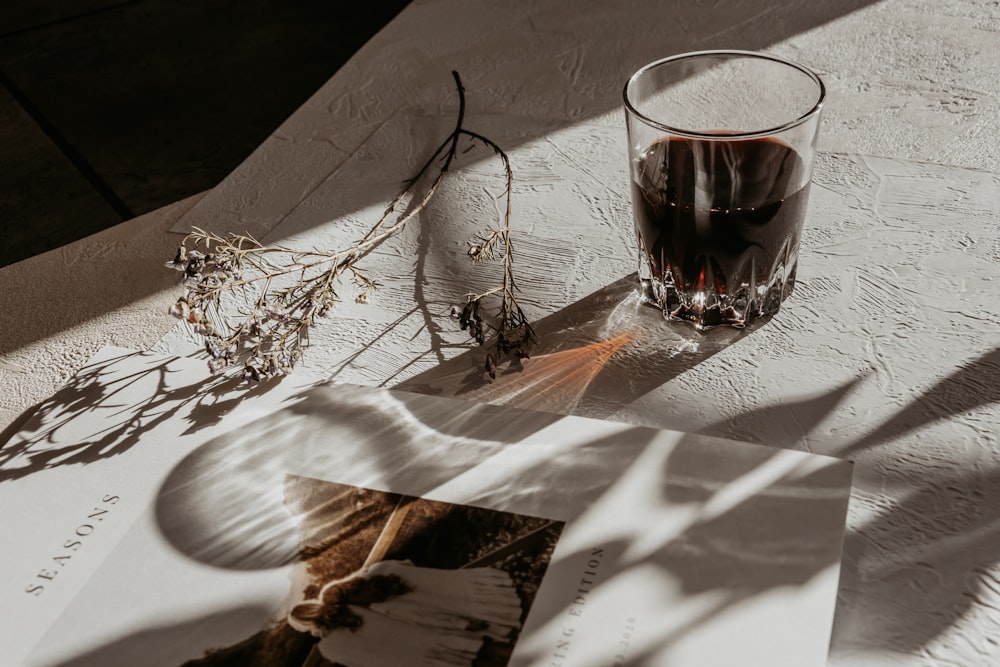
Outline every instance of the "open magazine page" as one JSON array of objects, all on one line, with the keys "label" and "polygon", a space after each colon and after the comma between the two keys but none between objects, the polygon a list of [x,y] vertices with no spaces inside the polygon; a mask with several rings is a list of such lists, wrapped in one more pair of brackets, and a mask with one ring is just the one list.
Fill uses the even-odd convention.
[{"label": "open magazine page", "polygon": [[[296,387],[292,383],[214,407],[208,424],[195,385],[165,395],[186,403],[183,409],[136,408],[152,394],[139,391],[149,375],[203,377],[201,362],[130,354],[106,362],[101,375],[117,388],[92,389],[87,404],[107,405],[59,424],[76,434],[114,428],[121,414],[138,411],[141,437],[104,459],[91,451],[102,473],[72,460],[52,461],[0,486],[20,489],[21,525],[43,523],[74,508],[110,511],[88,520],[93,528],[85,565],[70,559],[39,596],[27,591],[41,569],[53,570],[51,550],[73,536],[75,523],[41,529],[3,566],[16,576],[2,603],[23,618],[25,665],[392,665],[825,665],[836,593],[852,465],[835,459],[712,438],[388,390],[339,385]],[[51,433],[53,420],[67,420],[66,398],[41,413],[31,432]]]}]

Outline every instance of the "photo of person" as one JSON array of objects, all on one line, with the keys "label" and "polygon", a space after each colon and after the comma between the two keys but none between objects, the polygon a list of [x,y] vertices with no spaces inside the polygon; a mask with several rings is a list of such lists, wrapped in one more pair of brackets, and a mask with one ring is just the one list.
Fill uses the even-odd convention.
[{"label": "photo of person", "polygon": [[287,604],[266,627],[239,644],[211,649],[203,657],[186,662],[184,667],[225,667],[231,665],[270,665],[304,667],[381,667],[394,664],[425,665],[429,667],[504,667],[508,662],[564,524],[558,521],[372,490],[288,474],[285,484],[285,503],[302,520],[302,546]]}]

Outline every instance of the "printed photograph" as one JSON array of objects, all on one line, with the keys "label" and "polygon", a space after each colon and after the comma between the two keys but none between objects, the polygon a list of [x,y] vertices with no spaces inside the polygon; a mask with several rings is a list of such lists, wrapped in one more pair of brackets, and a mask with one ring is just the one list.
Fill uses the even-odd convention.
[{"label": "printed photograph", "polygon": [[204,656],[184,663],[184,667],[270,666],[275,667],[381,667],[408,664],[435,666],[503,667],[507,664],[565,523],[559,521],[360,488],[289,474],[285,480],[285,502],[302,525],[302,544],[286,608],[277,610],[271,622],[241,642],[209,649]]}]

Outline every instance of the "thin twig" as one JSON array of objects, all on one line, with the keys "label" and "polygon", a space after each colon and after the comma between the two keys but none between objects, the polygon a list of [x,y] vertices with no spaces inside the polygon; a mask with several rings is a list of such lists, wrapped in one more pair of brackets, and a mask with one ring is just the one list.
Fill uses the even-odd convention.
[{"label": "thin twig", "polygon": [[[452,72],[460,102],[454,129],[389,204],[380,217],[354,245],[337,251],[299,250],[282,246],[265,246],[252,236],[231,234],[222,236],[196,228],[186,236],[174,260],[166,264],[184,273],[185,294],[174,303],[170,312],[190,323],[204,339],[210,369],[214,372],[241,365],[244,379],[258,381],[287,373],[298,363],[309,344],[309,328],[340,299],[335,289],[346,272],[362,291],[357,300],[367,301],[368,293],[380,285],[358,267],[358,262],[420,214],[437,193],[457,155],[462,137],[490,148],[501,159],[505,176],[505,208],[501,228],[487,236],[468,253],[474,261],[491,257],[499,244],[503,246],[501,286],[468,297],[459,322],[481,345],[491,340],[484,369],[492,376],[504,356],[526,359],[535,334],[516,300],[511,237],[511,201],[513,173],[508,156],[496,143],[482,135],[464,128],[466,109],[465,89],[457,72]],[[482,316],[486,298],[500,298],[494,323]],[[437,165],[433,180],[416,200],[418,186]],[[226,317],[227,304],[234,301],[239,318]]]}]

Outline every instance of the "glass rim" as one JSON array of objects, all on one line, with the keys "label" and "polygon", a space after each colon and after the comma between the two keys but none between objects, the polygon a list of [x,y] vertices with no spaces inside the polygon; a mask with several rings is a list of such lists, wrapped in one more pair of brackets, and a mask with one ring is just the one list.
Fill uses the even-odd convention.
[{"label": "glass rim", "polygon": [[[689,52],[673,55],[653,61],[640,68],[627,80],[623,90],[624,103],[627,111],[651,126],[671,134],[688,138],[718,140],[734,140],[758,138],[778,134],[801,125],[820,113],[826,98],[826,88],[821,78],[809,68],[791,60],[765,53],[745,50],[722,49]],[[783,124],[758,130],[746,131],[702,131],[679,128],[653,119],[640,112],[633,104],[629,97],[630,89],[642,75],[661,66],[684,60],[712,56],[737,57],[772,61],[795,69],[804,74],[817,85],[818,93],[816,100],[808,111]]]}]

